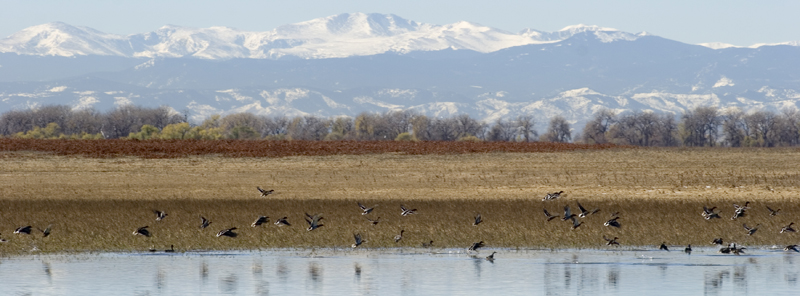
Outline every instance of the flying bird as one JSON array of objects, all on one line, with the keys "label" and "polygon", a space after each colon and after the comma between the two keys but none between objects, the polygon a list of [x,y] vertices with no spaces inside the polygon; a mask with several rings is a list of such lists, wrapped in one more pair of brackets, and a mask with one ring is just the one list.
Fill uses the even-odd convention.
[{"label": "flying bird", "polygon": [[603,239],[607,241],[607,245],[619,245],[619,244],[616,240],[619,238],[617,237],[612,238],[614,239],[610,239],[605,236],[603,236]]},{"label": "flying bird", "polygon": [[571,219],[577,215],[573,214],[572,214],[569,206],[565,206],[564,209],[564,215],[562,219],[562,221],[566,221],[570,219]]},{"label": "flying bird", "polygon": [[743,224],[744,229],[747,230],[749,236],[752,236],[758,229],[760,225],[761,224],[758,224],[754,227],[749,227],[745,224]]},{"label": "flying bird", "polygon": [[780,231],[780,233],[792,232],[792,233],[796,232],[795,229],[792,228],[792,226],[794,223],[795,222],[791,222],[791,223],[783,227]]},{"label": "flying bird", "polygon": [[488,262],[494,263],[494,255],[498,252],[491,252],[493,253],[485,258]]},{"label": "flying bird", "polygon": [[722,245],[723,243],[723,239],[721,238],[716,238],[712,240],[711,244]]},{"label": "flying bird", "polygon": [[277,219],[275,223],[273,224],[280,226],[290,226],[292,225],[288,222],[287,217],[283,217],[278,219]]},{"label": "flying bird", "polygon": [[478,213],[474,218],[473,226],[477,226],[478,224],[482,223],[482,218],[480,213]]},{"label": "flying bird", "polygon": [[610,226],[618,228],[622,227],[621,226],[621,224],[616,220],[621,218],[619,217],[615,217],[609,220],[604,223],[604,226]]},{"label": "flying bird", "polygon": [[394,237],[394,242],[396,243],[400,241],[401,239],[402,241],[404,230],[401,229],[400,233]]},{"label": "flying bird", "polygon": [[369,208],[365,206],[359,202],[358,201],[358,205],[362,211],[362,215],[366,215],[372,212],[377,205],[373,206],[374,207],[369,207]]},{"label": "flying bird", "polygon": [[268,222],[269,217],[265,216],[259,216],[251,225],[251,227],[256,227]]},{"label": "flying bird", "polygon": [[800,252],[800,250],[797,249],[798,245],[789,245],[784,248],[784,251],[791,251]]},{"label": "flying bird", "polygon": [[481,241],[479,242],[474,243],[467,249],[470,251],[476,251],[480,248],[481,248],[485,245],[483,241]]},{"label": "flying bird", "polygon": [[402,211],[401,214],[403,216],[411,215],[412,214],[416,214],[417,209],[407,209],[402,205],[400,206]]},{"label": "flying bird", "polygon": [[309,225],[309,226],[306,231],[311,231],[323,226],[325,226],[322,224],[318,222],[324,218],[320,214],[316,214],[312,216],[307,213],[305,213],[306,217],[305,219]]},{"label": "flying bird", "polygon": [[380,217],[377,217],[377,219],[373,219],[375,220],[368,218],[370,217],[365,217],[373,226],[376,225],[380,222]]},{"label": "flying bird", "polygon": [[201,223],[200,228],[203,229],[207,228],[211,223],[211,221],[202,216],[200,216],[201,220]]},{"label": "flying bird", "polygon": [[579,220],[574,217],[570,218],[572,219],[573,224],[571,228],[573,230],[577,229],[579,227],[583,224],[583,222],[579,222],[577,221]]},{"label": "flying bird", "polygon": [[717,207],[708,208],[704,206],[703,208],[703,212],[700,214],[705,218],[703,219],[710,220],[716,218],[721,218],[719,215],[719,213],[714,211]]},{"label": "flying bird", "polygon": [[775,216],[778,215],[781,209],[774,210],[768,206],[766,206],[766,207],[770,213],[769,215],[771,216]]},{"label": "flying bird", "polygon": [[141,235],[146,237],[150,237],[150,233],[147,228],[148,228],[148,226],[144,226],[136,229],[133,233],[133,235]]},{"label": "flying bird", "polygon": [[268,190],[261,189],[261,188],[257,186],[257,190],[261,193],[261,197],[265,197],[273,193],[274,193],[274,189]]},{"label": "flying bird", "polygon": [[560,197],[560,195],[565,191],[558,191],[560,192],[551,193],[547,193],[545,197],[541,200],[543,201],[546,201],[556,199]]},{"label": "flying bird", "polygon": [[48,237],[50,235],[51,231],[52,224],[49,224],[44,230],[37,228],[41,233],[42,231],[43,237]]},{"label": "flying bird", "polygon": [[544,214],[546,217],[548,222],[554,219],[558,218],[559,217],[555,215],[551,215],[546,209],[543,209]]},{"label": "flying bird", "polygon": [[355,243],[350,247],[355,248],[356,248],[366,241],[363,240],[361,234],[359,233],[355,233],[354,236]]},{"label": "flying bird", "polygon": [[232,228],[225,229],[218,232],[216,236],[217,237],[225,236],[230,237],[236,237],[239,235],[236,233],[232,231],[237,229],[236,227],[232,227]]},{"label": "flying bird", "polygon": [[578,202],[576,202],[581,212],[578,216],[581,218],[584,218],[589,215],[594,214],[600,211],[600,209],[598,208],[593,209],[592,211],[588,211]]},{"label": "flying bird", "polygon": [[747,201],[744,206],[740,206],[737,204],[733,204],[733,206],[735,210],[734,214],[731,219],[732,220],[734,220],[740,217],[742,217],[746,215],[746,210],[750,208],[749,207],[750,202],[748,201]]},{"label": "flying bird", "polygon": [[660,248],[658,249],[662,250],[669,251],[669,250],[666,244],[665,243],[664,241],[660,246]]},{"label": "flying bird", "polygon": [[168,214],[164,212],[157,210],[153,210],[153,212],[156,216],[156,221],[160,221],[164,219]]},{"label": "flying bird", "polygon": [[32,226],[23,226],[15,229],[14,234],[31,234]]}]

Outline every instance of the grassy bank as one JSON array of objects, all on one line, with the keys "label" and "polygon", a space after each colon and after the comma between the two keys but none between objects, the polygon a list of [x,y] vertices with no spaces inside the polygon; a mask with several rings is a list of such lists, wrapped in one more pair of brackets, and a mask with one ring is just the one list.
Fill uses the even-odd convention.
[{"label": "grassy bank", "polygon": [[[800,152],[793,149],[614,149],[549,153],[483,153],[448,155],[411,155],[387,154],[315,156],[272,158],[235,158],[212,156],[160,159],[145,159],[133,157],[91,158],[24,152],[5,152],[0,157],[0,234],[10,242],[0,244],[0,253],[11,254],[27,252],[34,247],[43,251],[146,250],[152,246],[162,249],[174,244],[177,250],[246,249],[281,247],[349,247],[354,232],[362,233],[368,241],[364,247],[418,247],[424,241],[433,240],[436,247],[467,247],[470,243],[482,240],[490,247],[550,248],[555,247],[605,247],[602,236],[619,237],[619,243],[629,246],[707,244],[714,236],[748,245],[797,244],[798,234],[777,234],[781,227],[797,218]],[[580,228],[571,231],[569,222],[545,221],[542,208],[561,216],[565,204],[577,211],[576,200],[588,208],[601,208],[600,212],[584,219]],[[268,215],[271,221],[286,215],[294,225],[280,228],[271,224],[255,228],[249,226],[258,215]],[[43,228],[52,223],[52,234],[44,239],[36,230],[32,236],[11,234],[16,227],[27,225]],[[323,213],[325,227],[309,232],[303,217],[305,213]],[[378,206],[369,218],[381,217],[381,222],[373,227],[361,214],[355,202]],[[700,215],[703,206],[718,206],[724,218],[706,222]],[[748,215],[732,222],[733,203],[752,202]],[[622,228],[616,230],[602,225],[612,212],[620,212]],[[241,228],[237,238],[216,238],[216,231],[231,227]],[[544,193],[565,190],[563,198],[546,202],[541,201]],[[400,204],[419,209],[419,215],[400,217]],[[148,225],[153,235],[149,238],[130,234],[138,227]],[[254,187],[275,189],[277,193],[261,199]],[[762,225],[754,236],[747,235],[741,224]],[[213,220],[209,229],[199,229],[201,215]],[[170,214],[164,221],[155,221],[154,208]],[[472,227],[472,217],[481,212],[486,222]],[[404,228],[405,238],[397,245],[391,239]],[[765,206],[782,209],[778,216],[770,217]]]}]

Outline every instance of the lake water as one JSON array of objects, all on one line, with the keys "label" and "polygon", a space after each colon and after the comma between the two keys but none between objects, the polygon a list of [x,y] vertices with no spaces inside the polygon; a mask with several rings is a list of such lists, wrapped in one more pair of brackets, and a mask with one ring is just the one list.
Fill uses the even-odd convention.
[{"label": "lake water", "polygon": [[[226,252],[153,253],[114,253],[51,255],[28,255],[0,258],[0,295],[532,295],[797,295],[800,254],[768,249],[748,250],[748,254],[740,256],[717,254],[713,248],[696,249],[691,256],[678,251],[625,250],[621,251],[591,250],[528,251],[501,250],[481,250],[480,255],[473,257],[461,250],[386,249],[382,250],[289,250]],[[484,259],[492,251],[498,251],[493,263]]]}]

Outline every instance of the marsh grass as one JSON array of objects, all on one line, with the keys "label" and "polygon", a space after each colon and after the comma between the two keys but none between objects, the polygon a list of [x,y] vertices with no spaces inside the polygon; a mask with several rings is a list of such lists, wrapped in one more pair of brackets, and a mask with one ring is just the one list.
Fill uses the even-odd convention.
[{"label": "marsh grass", "polygon": [[[493,153],[457,155],[406,155],[320,156],[273,158],[231,158],[210,156],[175,159],[103,158],[64,157],[30,153],[4,153],[0,160],[0,234],[11,241],[0,244],[0,253],[13,254],[28,252],[34,247],[43,252],[82,251],[145,251],[150,248],[165,249],[174,244],[179,251],[198,250],[325,247],[348,248],[353,242],[353,233],[361,233],[367,241],[364,248],[417,247],[432,239],[435,247],[465,248],[475,241],[485,240],[488,247],[521,248],[606,248],[602,235],[619,237],[622,248],[656,246],[663,242],[674,246],[707,245],[715,236],[746,245],[781,245],[798,243],[798,234],[777,234],[781,227],[798,218],[799,152],[793,149],[628,149],[553,153]],[[577,211],[576,201],[591,209],[597,207],[602,211],[585,219],[581,228],[570,230],[570,222],[545,221],[542,208],[561,216],[565,204]],[[42,228],[53,223],[53,233],[45,239],[36,230],[32,236],[11,234],[16,227],[27,225]],[[271,223],[254,229],[249,225],[260,215],[270,216],[271,222],[286,215],[293,226],[280,228]],[[381,217],[381,222],[373,227],[361,214],[356,202],[378,206],[369,217]],[[732,203],[752,202],[748,216],[731,221]],[[324,227],[308,232],[303,213],[322,214]],[[707,222],[700,215],[703,206],[718,206],[723,218]],[[612,212],[620,211],[621,230],[602,226]],[[237,226],[237,238],[214,237],[219,230]],[[546,202],[541,201],[544,193],[565,190],[563,198]],[[153,237],[133,236],[133,230],[148,224]],[[420,210],[418,215],[400,216],[400,204]],[[748,237],[741,224],[762,225],[756,234]],[[262,199],[255,186],[276,190],[275,194]],[[210,228],[199,230],[200,214],[212,220]],[[170,214],[164,221],[155,221],[154,208]],[[480,226],[471,226],[474,214],[481,213],[485,221]],[[769,217],[765,206],[782,209],[779,216]],[[400,244],[391,240],[402,228],[406,231]]]}]

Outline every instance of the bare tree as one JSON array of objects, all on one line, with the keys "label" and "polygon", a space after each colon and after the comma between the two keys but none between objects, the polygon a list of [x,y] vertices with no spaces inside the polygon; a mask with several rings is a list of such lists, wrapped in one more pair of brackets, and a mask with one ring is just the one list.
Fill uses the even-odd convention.
[{"label": "bare tree", "polygon": [[543,140],[553,142],[569,142],[571,139],[571,135],[570,126],[564,117],[559,115],[552,118],[548,127],[548,130],[546,134],[542,135]]},{"label": "bare tree", "polygon": [[535,129],[535,122],[534,118],[530,115],[522,115],[518,116],[514,122],[517,130],[517,134],[519,135],[521,140],[525,142],[530,142],[538,137],[538,133]]},{"label": "bare tree", "polygon": [[603,144],[609,142],[606,135],[611,127],[616,121],[616,114],[612,110],[606,109],[601,109],[593,115],[593,117],[584,127],[582,138],[585,143],[592,144]]}]

